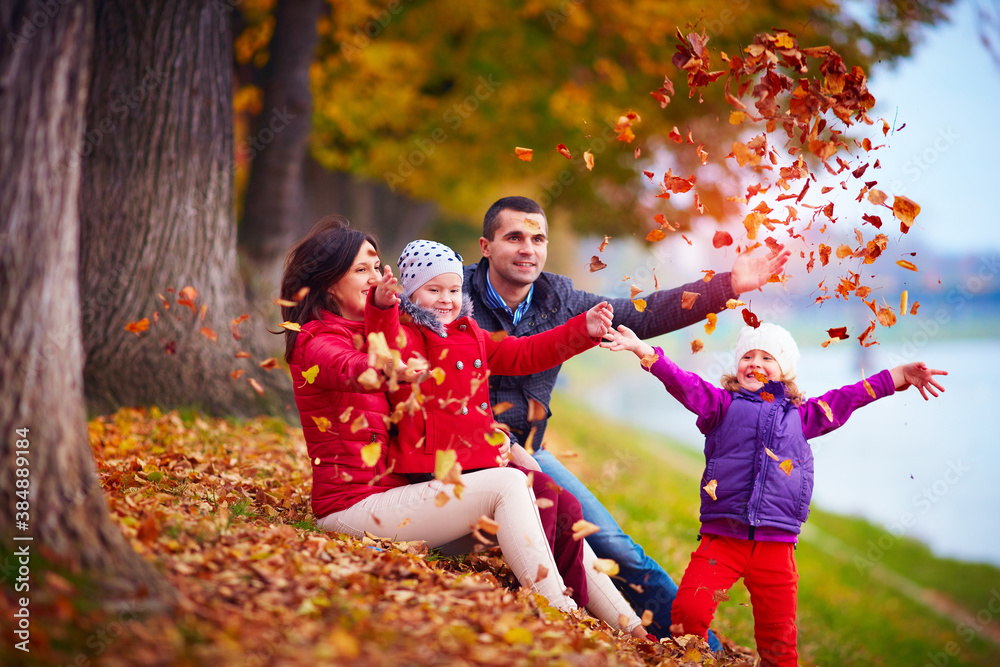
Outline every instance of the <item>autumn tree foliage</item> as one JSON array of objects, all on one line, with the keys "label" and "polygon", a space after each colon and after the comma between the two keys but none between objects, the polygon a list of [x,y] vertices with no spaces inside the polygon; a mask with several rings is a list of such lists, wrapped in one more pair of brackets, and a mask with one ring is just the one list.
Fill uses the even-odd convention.
[{"label": "autumn tree foliage", "polygon": [[[87,571],[103,582],[102,593],[118,601],[130,596],[169,597],[154,570],[132,550],[110,518],[89,447],[85,422],[80,293],[77,283],[80,167],[71,157],[82,143],[94,28],[94,0],[74,0],[46,13],[45,2],[5,2],[0,19],[3,34],[19,35],[26,19],[46,17],[31,35],[0,49],[0,76],[5,82],[0,106],[0,206],[4,212],[0,222],[0,380],[4,396],[0,404],[0,538],[0,579],[13,590],[18,576],[21,594],[37,600],[44,587],[43,569],[58,567],[74,572]],[[31,562],[34,576],[24,574],[19,566]]]}]

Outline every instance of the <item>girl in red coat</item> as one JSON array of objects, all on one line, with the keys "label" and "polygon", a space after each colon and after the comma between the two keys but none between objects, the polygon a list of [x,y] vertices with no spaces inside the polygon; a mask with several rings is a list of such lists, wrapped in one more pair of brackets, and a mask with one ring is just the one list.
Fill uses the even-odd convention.
[{"label": "girl in red coat", "polygon": [[[522,471],[509,468],[495,468],[461,476],[465,492],[458,500],[451,485],[436,481],[411,484],[405,476],[394,471],[388,457],[389,432],[386,425],[390,414],[385,390],[391,379],[383,374],[372,383],[357,380],[371,369],[363,339],[365,306],[369,291],[382,277],[375,238],[349,227],[343,218],[324,218],[290,251],[283,272],[281,298],[294,306],[282,306],[284,320],[300,326],[285,329],[286,353],[313,471],[312,504],[318,525],[327,531],[362,537],[365,532],[398,540],[425,540],[432,549],[465,537],[482,516],[497,522],[496,537],[508,566],[522,584],[545,596],[553,606],[568,612],[579,607],[564,591],[565,587],[543,530],[533,494]],[[402,380],[414,379],[418,367],[402,370]],[[372,443],[379,445],[374,462],[368,457]],[[450,501],[439,507],[440,494],[445,494]]]},{"label": "girl in red coat", "polygon": [[[440,460],[455,460],[461,471],[494,469],[508,465],[509,440],[494,419],[488,392],[488,374],[524,375],[547,370],[598,344],[612,323],[611,308],[604,302],[557,328],[530,337],[496,337],[481,330],[471,315],[471,301],[462,295],[462,259],[453,249],[432,241],[420,240],[408,243],[399,260],[400,280],[405,299],[401,301],[392,286],[397,282],[389,270],[373,292],[366,315],[366,333],[384,333],[388,346],[399,350],[402,360],[419,359],[429,365],[430,372],[413,385],[403,385],[388,394],[400,437],[390,445],[390,457],[396,471],[407,473],[412,481],[432,478]],[[573,539],[573,525],[583,517],[579,502],[534,466],[530,469],[509,464],[531,475],[541,518],[564,580],[570,586],[575,601],[615,628],[623,614],[629,621],[624,628],[645,636],[638,619],[607,576],[593,570],[595,557],[583,539]]]}]

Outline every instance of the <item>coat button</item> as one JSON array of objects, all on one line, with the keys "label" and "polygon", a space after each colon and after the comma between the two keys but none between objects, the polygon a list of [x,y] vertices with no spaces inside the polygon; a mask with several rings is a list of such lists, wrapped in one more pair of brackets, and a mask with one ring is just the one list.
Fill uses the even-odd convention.
[{"label": "coat button", "polygon": [[467,326],[463,324],[464,325],[461,325],[457,328],[461,331],[465,331],[467,327]]},{"label": "coat button", "polygon": [[476,369],[477,367],[477,369],[482,367],[482,361],[479,359],[475,359],[473,364]]},{"label": "coat button", "polygon": [[442,338],[446,338],[448,337],[448,333],[445,331],[446,332],[442,332],[441,335]]},{"label": "coat button", "polygon": [[488,408],[488,403],[484,401],[479,405],[480,409],[485,410]]},{"label": "coat button", "polygon": [[462,370],[464,367],[464,365],[462,361],[458,361],[457,363],[456,361],[456,367],[458,370]]},{"label": "coat button", "polygon": [[467,415],[468,413],[468,408],[464,406],[463,406],[461,410],[461,414],[463,415]]}]

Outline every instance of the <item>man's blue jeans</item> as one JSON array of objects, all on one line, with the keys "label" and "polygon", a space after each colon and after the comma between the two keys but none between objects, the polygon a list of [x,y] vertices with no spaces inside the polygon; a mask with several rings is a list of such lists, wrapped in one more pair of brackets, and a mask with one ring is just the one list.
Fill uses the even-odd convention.
[{"label": "man's blue jeans", "polygon": [[[591,547],[599,558],[611,559],[618,563],[620,572],[612,581],[640,617],[645,609],[653,613],[653,623],[646,629],[659,638],[670,636],[670,622],[671,607],[678,591],[678,587],[668,574],[652,559],[644,553],[643,549],[624,533],[613,517],[586,487],[550,453],[544,450],[538,450],[533,455],[543,472],[551,477],[555,482],[575,496],[582,506],[584,519],[600,527],[600,531],[586,538]],[[713,632],[708,630],[708,642],[714,652],[722,647]],[[641,593],[629,584],[641,587]]]}]

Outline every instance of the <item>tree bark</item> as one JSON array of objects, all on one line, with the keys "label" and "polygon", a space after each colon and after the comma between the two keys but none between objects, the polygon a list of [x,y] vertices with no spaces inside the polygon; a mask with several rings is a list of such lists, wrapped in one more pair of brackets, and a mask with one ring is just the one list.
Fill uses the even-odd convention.
[{"label": "tree bark", "polygon": [[[89,407],[105,412],[123,405],[191,406],[216,414],[250,415],[265,412],[294,413],[287,375],[279,371],[264,372],[256,366],[266,356],[251,345],[253,328],[266,326],[259,316],[237,325],[242,341],[231,334],[233,320],[251,312],[239,281],[232,199],[233,154],[232,67],[228,6],[197,0],[103,1],[99,3],[85,141],[79,153],[83,164],[81,194],[81,285],[83,290],[84,376]],[[179,303],[180,290],[190,285],[198,295],[187,307]],[[138,334],[125,330],[127,323],[150,319],[149,330]],[[247,380],[254,378],[266,389],[260,397]],[[234,357],[247,346],[252,359]],[[234,380],[229,373],[241,370],[246,374]]]},{"label": "tree bark", "polygon": [[[1,34],[18,36],[0,46],[0,118],[0,246],[0,384],[4,392],[0,413],[0,548],[8,556],[0,560],[0,578],[12,585],[22,581],[24,560],[8,555],[30,553],[36,568],[40,559],[97,575],[107,584],[101,589],[116,597],[134,595],[144,589],[155,598],[170,596],[166,585],[149,564],[135,553],[112,521],[96,473],[85,424],[80,298],[77,284],[80,164],[70,159],[72,150],[81,145],[93,36],[94,0],[74,0],[67,3],[23,2],[5,3],[0,11]],[[42,583],[28,574],[24,580],[34,596]]]}]

